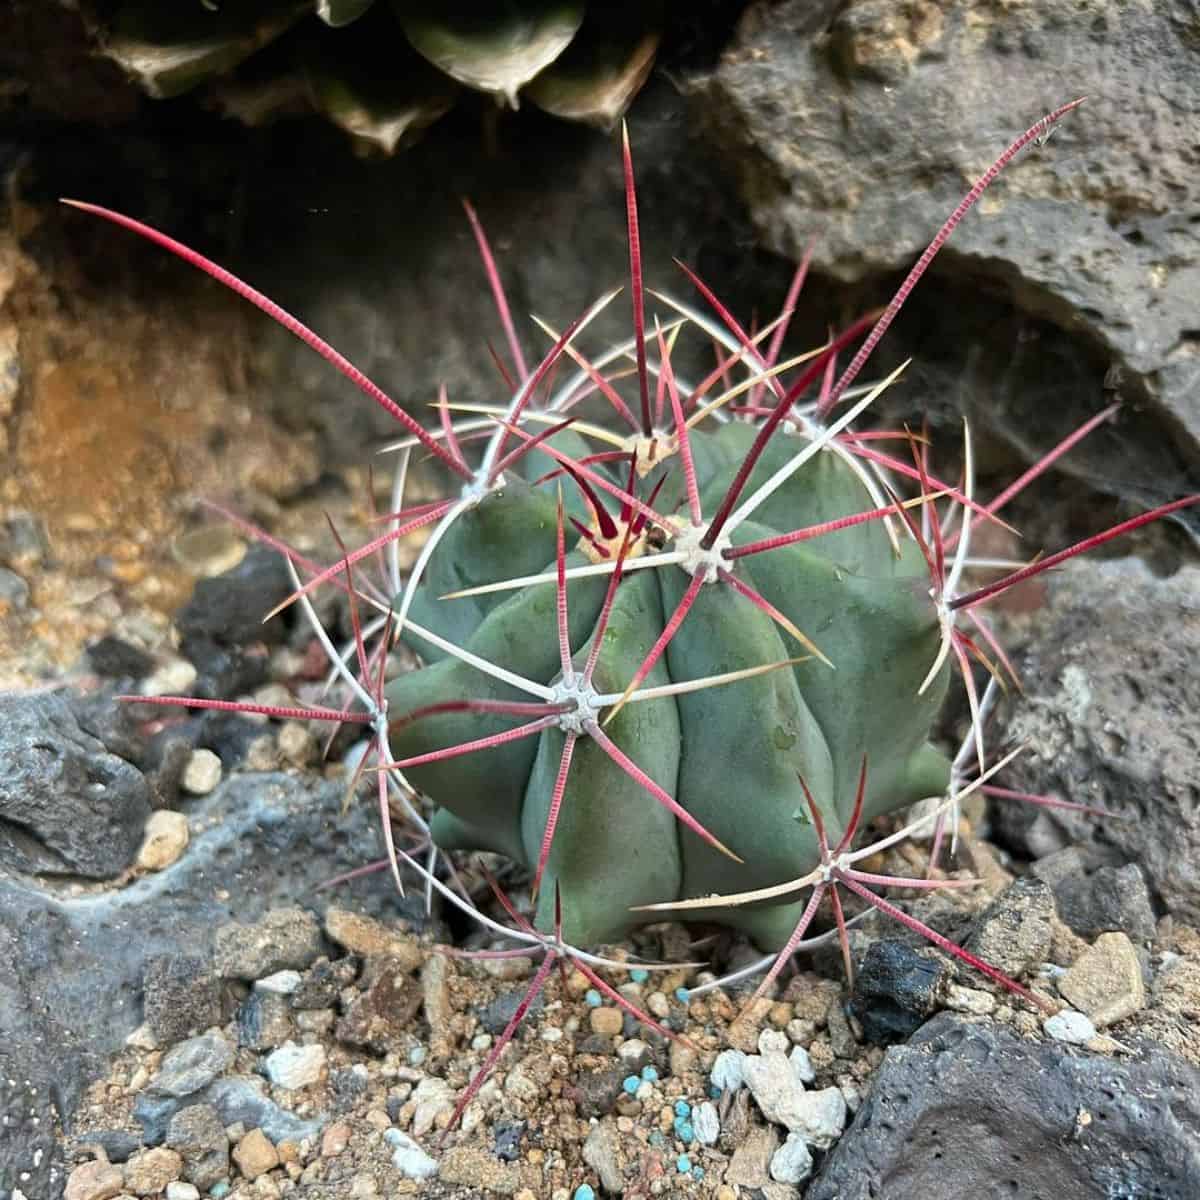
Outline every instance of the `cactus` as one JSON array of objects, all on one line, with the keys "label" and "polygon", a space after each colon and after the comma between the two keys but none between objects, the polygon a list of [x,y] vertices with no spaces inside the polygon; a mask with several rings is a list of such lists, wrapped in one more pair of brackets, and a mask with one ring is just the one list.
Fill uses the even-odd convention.
[{"label": "cactus", "polygon": [[[242,527],[286,553],[300,604],[329,655],[345,704],[295,709],[176,697],[158,703],[246,710],[364,726],[389,858],[380,863],[403,888],[402,868],[516,947],[484,955],[543,954],[530,997],[556,961],[569,959],[615,1002],[636,1013],[595,971],[623,964],[585,950],[668,913],[736,926],[769,952],[749,969],[765,973],[760,994],[795,953],[806,948],[818,904],[828,896],[848,969],[852,966],[839,887],[905,925],[1036,1005],[1048,1003],[888,902],[876,889],[969,886],[973,880],[899,878],[865,871],[862,860],[934,820],[936,862],[946,822],[964,795],[986,787],[1017,751],[995,761],[984,726],[1000,680],[1016,673],[980,611],[988,600],[1057,563],[1200,500],[1187,495],[970,590],[972,533],[1117,408],[1101,411],[987,505],[976,500],[969,430],[960,487],[931,473],[926,439],[904,432],[856,432],[852,425],[903,369],[868,387],[855,385],[862,368],[933,256],[1004,166],[1079,102],[1054,111],[1014,141],[955,209],[886,308],[851,325],[813,353],[780,362],[783,335],[807,266],[800,264],[781,317],[753,336],[691,272],[687,274],[713,316],[655,292],[666,309],[647,331],[632,157],[624,140],[633,337],[592,359],[576,343],[617,292],[609,292],[567,328],[529,370],[490,248],[473,210],[466,206],[508,343],[505,404],[456,411],[441,390],[438,431],[430,432],[305,325],[215,263],[131,218],[77,203],[152,240],[236,290],[322,355],[405,429],[385,532],[325,567],[242,521]],[[530,870],[535,901],[529,918],[496,887],[511,924],[498,923],[453,886],[453,850],[492,850]],[[960,672],[972,718],[968,735],[952,761],[929,742],[953,670]],[[404,507],[408,461],[417,446],[460,482],[446,498]],[[696,326],[721,345],[715,370],[694,384],[677,377],[671,360],[676,338]],[[338,649],[316,619],[309,595],[320,586],[340,587],[348,599],[354,638]],[[855,850],[860,828],[930,797],[936,809]],[[386,681],[389,654],[402,639],[424,665]],[[421,530],[427,535],[406,580],[399,571],[398,543]],[[457,1106],[460,1113],[525,1012],[523,1004]],[[579,371],[552,390],[554,371],[569,356]],[[476,466],[464,450],[468,437],[486,439]],[[974,666],[992,675],[980,696]],[[859,346],[839,376],[837,356]],[[414,844],[396,844],[396,820]]]},{"label": "cactus", "polygon": [[583,0],[508,0],[502,3],[436,4],[423,0],[249,0],[219,4],[204,0],[165,4],[153,0],[119,0],[114,4],[90,4],[83,9],[101,52],[119,65],[150,97],[168,98],[206,87],[224,109],[255,125],[277,114],[315,110],[349,134],[359,150],[390,155],[450,110],[464,86],[516,109],[522,96],[553,115],[611,129],[644,83],[653,64],[664,19],[661,3],[586,4]]}]

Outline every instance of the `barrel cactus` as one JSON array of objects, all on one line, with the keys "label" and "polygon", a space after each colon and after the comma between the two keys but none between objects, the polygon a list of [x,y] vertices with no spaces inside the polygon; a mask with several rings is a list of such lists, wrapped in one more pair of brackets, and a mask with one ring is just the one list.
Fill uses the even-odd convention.
[{"label": "barrel cactus", "polygon": [[[487,953],[544,953],[533,988],[564,955],[618,1003],[629,1005],[594,972],[609,961],[587,951],[669,911],[739,927],[770,954],[757,965],[772,977],[803,942],[820,900],[829,895],[849,967],[840,885],[1030,999],[1035,997],[882,898],[879,887],[949,885],[868,873],[863,857],[905,836],[911,823],[858,850],[852,840],[868,821],[935,797],[938,828],[960,798],[1004,767],[985,751],[984,717],[995,683],[978,696],[972,665],[983,664],[996,680],[1012,670],[979,607],[1014,584],[1106,540],[1200,500],[1189,495],[969,590],[971,533],[1114,409],[1105,409],[989,504],[975,499],[969,436],[959,485],[931,473],[925,439],[904,431],[856,431],[853,424],[900,372],[864,387],[858,374],[934,255],[1004,166],[1076,105],[1070,103],[1035,124],[1007,148],[958,205],[886,308],[855,323],[809,354],[781,361],[784,330],[806,270],[802,262],[780,318],[752,335],[690,271],[705,311],[654,292],[663,307],[648,329],[631,152],[624,142],[633,335],[598,356],[578,349],[591,320],[619,296],[610,291],[561,333],[534,368],[527,367],[492,253],[474,211],[467,207],[509,347],[502,404],[452,407],[443,389],[437,431],[425,427],[296,318],[208,259],[130,217],[79,204],[177,253],[268,313],[348,377],[404,429],[392,505],[379,535],[327,566],[242,523],[287,554],[301,604],[330,657],[345,703],[293,709],[177,697],[159,703],[247,710],[363,726],[370,749],[360,768],[376,785],[391,871],[403,887],[402,867],[518,948]],[[446,882],[454,850],[494,851],[529,869],[534,903],[529,917],[497,892],[513,923],[498,923]],[[931,731],[956,667],[973,717],[968,737],[952,762],[930,742]],[[706,378],[686,382],[671,365],[675,339],[695,327],[719,343],[719,362]],[[408,459],[414,447],[434,458],[453,484],[445,498],[404,505]],[[316,621],[309,593],[325,585],[345,592],[355,636],[340,650]],[[425,533],[407,578],[400,573],[399,542]],[[418,655],[419,668],[388,673],[398,640]],[[852,345],[858,347],[839,376],[835,360]],[[416,842],[396,841],[396,820]],[[568,357],[578,369],[556,377]]]},{"label": "barrel cactus", "polygon": [[219,106],[254,125],[278,114],[315,110],[351,135],[360,149],[389,155],[450,110],[463,87],[492,96],[514,109],[522,97],[555,116],[612,128],[647,78],[657,51],[663,20],[661,3],[586,4],[586,0],[520,0],[432,3],[427,0],[240,0],[224,3],[196,0],[165,4],[152,0],[97,0],[83,8],[99,48],[151,97],[168,98],[206,87]]}]

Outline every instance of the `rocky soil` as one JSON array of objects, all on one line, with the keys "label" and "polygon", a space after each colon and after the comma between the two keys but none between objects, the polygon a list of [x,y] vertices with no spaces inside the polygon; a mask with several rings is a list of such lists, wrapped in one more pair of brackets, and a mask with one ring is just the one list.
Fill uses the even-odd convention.
[{"label": "rocky soil", "polygon": [[[1000,707],[997,733],[1029,744],[1004,784],[1104,808],[1106,816],[993,800],[967,807],[952,871],[983,880],[968,892],[894,895],[905,908],[1063,1007],[1048,1020],[882,918],[855,927],[853,988],[835,946],[813,954],[752,1011],[737,988],[690,997],[705,971],[612,972],[610,982],[680,1038],[640,1027],[575,973],[553,974],[496,1069],[452,1131],[449,1114],[519,1004],[536,964],[524,958],[475,963],[437,951],[494,945],[413,887],[403,899],[380,872],[323,887],[383,855],[376,810],[348,792],[354,740],[305,723],[165,710],[152,697],[174,692],[302,705],[319,700],[325,663],[308,630],[290,619],[259,622],[288,589],[278,560],[196,503],[216,499],[324,560],[338,553],[324,517],[357,532],[387,500],[387,473],[364,467],[386,427],[305,351],[174,262],[51,202],[62,193],[114,204],[186,235],[299,311],[416,413],[448,382],[453,398],[489,397],[492,309],[457,198],[468,193],[486,220],[516,308],[563,323],[624,270],[619,162],[608,139],[522,113],[490,149],[460,120],[392,163],[355,162],[330,134],[294,124],[248,133],[174,103],[155,110],[54,42],[56,25],[19,3],[0,22],[0,53],[15,82],[0,88],[0,160],[7,196],[0,251],[0,1200],[264,1198],[702,1196],[738,1200],[1126,1195],[1189,1200],[1200,1185],[1200,775],[1200,578],[1192,524],[1150,529],[1119,547],[1134,557],[1079,563],[1010,597],[998,622],[1026,689]],[[884,346],[883,366],[914,353],[911,381],[886,414],[951,430],[971,416],[985,483],[1008,480],[1077,423],[1117,398],[1123,410],[1012,510],[1024,541],[996,540],[998,556],[1050,549],[1200,484],[1196,303],[1200,238],[1195,139],[1197,18],[1188,5],[783,2],[720,9],[721,41],[672,53],[631,114],[650,276],[667,280],[679,254],[743,314],[774,311],[801,248],[816,234],[814,273],[795,318],[797,347],[886,294],[972,177],[1014,132],[1060,101],[1088,91],[1089,103],[1010,171],[955,240]],[[706,928],[657,927],[608,952],[734,969],[752,948]],[[81,81],[73,94],[34,80],[28,64],[51,50]],[[928,869],[928,839],[894,850],[879,867],[916,878]],[[490,894],[475,864],[463,863],[463,881],[481,906]],[[343,637],[348,614],[331,598],[320,615]],[[527,880],[504,876],[516,904],[528,904]],[[955,743],[966,713],[950,710],[943,734]]]}]

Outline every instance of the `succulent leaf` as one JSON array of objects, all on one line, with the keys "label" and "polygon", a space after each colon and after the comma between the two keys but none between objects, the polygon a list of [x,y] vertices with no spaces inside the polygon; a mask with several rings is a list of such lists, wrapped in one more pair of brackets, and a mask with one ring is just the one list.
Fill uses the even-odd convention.
[{"label": "succulent leaf", "polygon": [[591,5],[577,36],[563,54],[530,82],[523,93],[544,110],[561,118],[594,124],[607,132],[613,130],[650,74],[660,41],[664,14],[661,4],[647,3]]},{"label": "succulent leaf", "polygon": [[563,53],[582,26],[586,5],[582,0],[442,0],[438,4],[427,0],[394,0],[400,23],[414,48],[442,71],[469,87],[501,97],[514,109],[518,106],[518,92]]},{"label": "succulent leaf", "polygon": [[316,26],[309,29],[299,56],[312,106],[353,138],[362,150],[388,155],[416,140],[420,133],[452,108],[459,90],[457,85],[413,51],[385,8],[381,6],[347,28],[332,32]]},{"label": "succulent leaf", "polygon": [[123,0],[103,45],[104,53],[126,71],[151,97],[172,98],[233,69],[289,29],[312,9],[305,0],[257,0],[251,4],[210,8],[199,4],[165,5],[152,0]]},{"label": "succulent leaf", "polygon": [[375,0],[317,0],[316,15],[328,25],[336,28],[352,23],[361,17],[373,4]]}]

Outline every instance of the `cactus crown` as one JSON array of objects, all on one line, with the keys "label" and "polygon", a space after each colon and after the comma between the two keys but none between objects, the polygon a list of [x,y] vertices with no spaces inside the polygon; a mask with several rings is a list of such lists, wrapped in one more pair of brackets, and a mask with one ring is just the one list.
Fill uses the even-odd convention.
[{"label": "cactus crown", "polygon": [[[686,273],[712,315],[654,292],[669,312],[647,331],[632,159],[624,141],[633,331],[629,340],[589,359],[576,344],[593,318],[618,295],[610,292],[561,333],[535,368],[528,368],[481,224],[467,205],[509,347],[507,404],[459,411],[439,394],[440,430],[430,432],[307,327],[218,265],[131,218],[80,204],[159,243],[237,291],[311,346],[395,418],[405,431],[385,532],[326,567],[242,523],[286,553],[300,603],[326,649],[346,705],[302,710],[310,718],[365,725],[390,866],[401,887],[401,864],[490,929],[544,955],[530,995],[556,959],[569,958],[607,995],[630,1007],[594,970],[611,962],[582,950],[670,912],[740,927],[771,953],[754,965],[769,983],[805,940],[818,905],[827,895],[850,969],[840,885],[1037,1004],[1045,1002],[914,920],[877,893],[880,886],[961,886],[971,881],[893,880],[856,864],[912,831],[910,825],[861,850],[852,843],[863,822],[937,796],[935,860],[945,822],[963,795],[983,786],[1012,756],[988,766],[983,722],[1009,662],[978,609],[1010,586],[1118,534],[1200,500],[1183,497],[972,591],[961,590],[973,531],[1115,409],[1106,408],[988,505],[975,500],[969,435],[960,488],[933,476],[922,437],[853,430],[853,423],[900,372],[866,388],[855,384],[866,360],[940,246],[1004,165],[1080,102],[1052,112],[1017,139],[965,196],[885,309],[853,324],[810,355],[780,362],[782,341],[808,262],[801,262],[780,318],[751,335],[697,277]],[[530,921],[496,889],[513,925],[498,924],[455,891],[449,850],[497,851],[532,871],[536,908]],[[928,741],[954,667],[960,672],[973,718],[969,736],[952,763]],[[420,446],[460,482],[447,499],[404,506],[409,455]],[[692,326],[717,340],[720,360],[707,378],[688,382],[671,365],[676,339]],[[309,597],[322,584],[347,593],[355,636],[339,651],[316,620]],[[385,683],[388,653],[402,639],[425,664]],[[406,580],[400,573],[397,546],[420,529],[427,535]],[[394,843],[395,816],[417,840],[410,850]],[[464,450],[468,437],[485,439],[475,465]],[[972,659],[993,676],[979,696]],[[209,707],[218,702],[166,697],[161,702]],[[552,388],[566,357],[578,369]],[[858,345],[840,376],[837,356]]]}]

